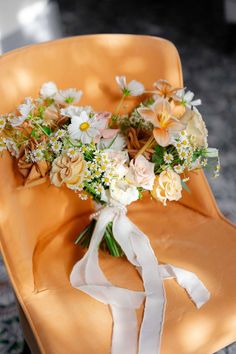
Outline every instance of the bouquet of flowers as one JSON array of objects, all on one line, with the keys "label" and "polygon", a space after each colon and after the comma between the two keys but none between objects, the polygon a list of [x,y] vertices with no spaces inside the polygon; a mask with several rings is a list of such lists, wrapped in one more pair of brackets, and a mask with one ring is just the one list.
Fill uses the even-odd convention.
[{"label": "bouquet of flowers", "polygon": [[[112,345],[112,353],[136,354],[138,333],[135,311],[145,299],[145,309],[139,337],[139,354],[159,353],[165,306],[165,294],[162,280],[175,277],[180,286],[184,287],[194,303],[199,309],[209,298],[210,294],[196,275],[186,270],[170,265],[159,265],[148,239],[126,216],[126,206],[139,199],[146,193],[166,206],[168,201],[177,201],[181,198],[183,187],[189,191],[187,184],[190,171],[211,166],[210,159],[214,161],[214,177],[218,176],[220,167],[217,149],[208,147],[206,126],[197,108],[201,103],[200,99],[194,100],[194,94],[184,88],[176,88],[164,80],[157,80],[151,90],[146,90],[142,83],[133,80],[127,84],[125,76],[120,76],[115,78],[121,92],[121,100],[114,112],[95,112],[92,107],[77,105],[83,93],[75,88],[59,90],[54,82],[47,82],[41,86],[39,97],[35,99],[29,97],[13,112],[0,116],[0,151],[7,150],[16,159],[18,169],[24,180],[22,188],[31,187],[50,180],[51,184],[57,187],[65,186],[75,192],[83,200],[91,197],[96,204],[97,211],[92,215],[89,225],[78,235],[76,243],[88,248],[88,252],[74,266],[70,277],[71,285],[100,301],[111,306],[114,323]],[[98,246],[114,256],[126,255],[127,259],[136,267],[143,281],[145,291],[134,291],[114,286],[106,279],[99,266],[98,257]],[[129,113],[124,113],[123,107],[130,96],[139,96],[136,107]]]},{"label": "bouquet of flowers", "polygon": [[[38,99],[27,97],[16,111],[0,116],[0,151],[7,150],[17,159],[18,170],[24,176],[24,185],[29,187],[45,182],[49,177],[52,184],[58,187],[64,185],[73,190],[84,200],[90,197],[96,202],[97,209],[109,204],[120,205],[127,205],[141,198],[146,191],[151,197],[166,205],[168,201],[176,201],[181,198],[182,188],[189,190],[186,183],[189,178],[187,172],[192,170],[209,166],[209,157],[217,160],[214,170],[215,178],[219,173],[220,167],[217,149],[207,147],[207,130],[202,117],[196,107],[202,103],[199,99],[194,100],[194,94],[184,88],[174,88],[165,80],[156,81],[152,90],[145,90],[143,84],[134,80],[127,84],[125,76],[117,76],[116,80],[121,92],[121,101],[114,112],[95,112],[92,107],[77,105],[83,92],[74,88],[59,90],[54,82],[43,83]],[[114,256],[120,256],[124,253],[113,237],[112,223],[108,223],[100,247]],[[76,242],[84,247],[88,247],[96,224],[96,214],[91,222],[79,235]],[[121,114],[122,107],[130,96],[141,96],[140,103],[128,114]]]}]

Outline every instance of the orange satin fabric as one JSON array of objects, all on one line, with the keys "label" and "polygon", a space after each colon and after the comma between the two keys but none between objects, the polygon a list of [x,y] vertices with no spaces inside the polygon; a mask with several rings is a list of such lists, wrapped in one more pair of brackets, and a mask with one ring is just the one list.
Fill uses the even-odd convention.
[{"label": "orange satin fabric", "polygon": [[[82,202],[71,190],[55,188],[48,183],[31,189],[15,189],[22,181],[16,170],[14,161],[6,154],[0,161],[0,233],[1,249],[14,289],[40,348],[42,354],[109,354],[112,324],[111,315],[107,306],[70,287],[69,276],[72,266],[85,252],[73,244],[76,235],[87,222],[92,206],[90,202]],[[198,311],[184,291],[174,280],[166,280],[167,304],[161,354],[209,354],[236,340],[236,285],[234,281],[236,274],[236,230],[220,213],[203,174],[193,172],[191,176],[191,195],[184,193],[184,198],[178,203],[170,202],[166,208],[160,204],[147,198],[130,206],[128,216],[149,236],[159,261],[185,268],[196,273],[212,293],[212,298]],[[0,58],[0,113],[9,112],[27,96],[36,96],[42,83],[53,80],[61,88],[76,87],[85,91],[80,105],[90,104],[97,110],[113,110],[121,97],[114,79],[115,75],[127,75],[128,80],[137,79],[150,88],[154,80],[163,78],[178,86],[182,85],[182,74],[178,54],[174,46],[168,41],[156,37],[125,35],[94,35],[70,38],[23,48],[6,54]],[[134,289],[141,289],[142,285],[136,272],[126,260],[113,258],[101,253],[101,265],[108,278],[115,284]],[[137,101],[131,97],[125,109],[129,110]],[[139,319],[142,314],[142,308],[139,312]]]}]

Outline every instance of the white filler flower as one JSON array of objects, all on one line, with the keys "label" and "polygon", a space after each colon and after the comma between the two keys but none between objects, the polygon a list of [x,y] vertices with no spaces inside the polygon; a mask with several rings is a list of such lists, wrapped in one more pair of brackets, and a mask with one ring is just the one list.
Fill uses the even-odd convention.
[{"label": "white filler flower", "polygon": [[124,76],[116,76],[116,81],[119,87],[125,96],[138,96],[143,94],[145,89],[144,88],[143,84],[135,80],[130,81],[127,85],[126,81],[126,77]]},{"label": "white filler flower", "polygon": [[83,111],[79,114],[81,115],[76,115],[72,116],[71,120],[71,124],[68,127],[68,131],[71,137],[71,138],[79,140],[84,144],[88,144],[92,142],[93,138],[99,134],[99,130],[101,127],[102,122],[98,120],[94,117],[90,118],[87,113],[87,112]]}]

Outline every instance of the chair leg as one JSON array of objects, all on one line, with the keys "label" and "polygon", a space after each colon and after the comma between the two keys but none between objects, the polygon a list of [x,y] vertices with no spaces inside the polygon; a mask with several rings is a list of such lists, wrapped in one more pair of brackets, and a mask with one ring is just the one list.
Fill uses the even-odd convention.
[{"label": "chair leg", "polygon": [[25,341],[24,340],[24,345],[23,349],[22,354],[32,354],[29,347],[28,346],[27,342]]}]

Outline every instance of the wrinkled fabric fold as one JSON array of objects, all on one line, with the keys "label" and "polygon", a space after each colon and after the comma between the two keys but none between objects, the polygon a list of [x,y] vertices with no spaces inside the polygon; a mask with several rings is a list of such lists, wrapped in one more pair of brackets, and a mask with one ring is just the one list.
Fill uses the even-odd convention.
[{"label": "wrinkled fabric fold", "polygon": [[[75,264],[71,273],[70,280],[72,286],[84,292],[99,301],[110,306],[113,318],[113,328],[111,354],[122,354],[126,353],[133,354],[160,354],[162,328],[163,328],[164,317],[166,298],[162,279],[175,278],[179,285],[185,289],[195,305],[199,308],[209,299],[210,295],[208,291],[203,284],[194,273],[169,265],[159,265],[148,238],[141,230],[128,219],[125,208],[116,206],[108,206],[100,211],[88,250],[84,257]],[[98,249],[107,225],[109,222],[113,222],[113,235],[122,248],[128,260],[135,266],[143,281],[144,291],[135,291],[115,286],[108,281],[99,266]],[[144,313],[139,336],[138,337],[136,311],[145,300],[145,304]]]}]

